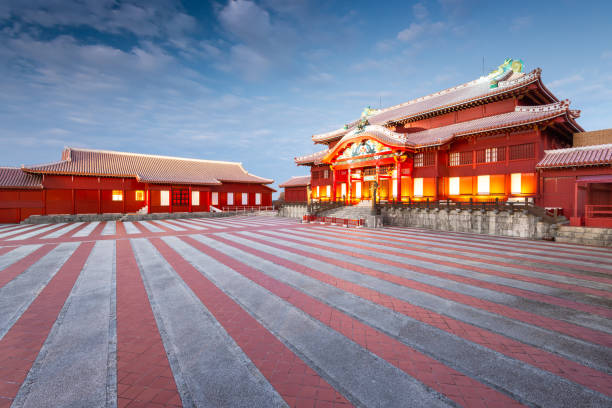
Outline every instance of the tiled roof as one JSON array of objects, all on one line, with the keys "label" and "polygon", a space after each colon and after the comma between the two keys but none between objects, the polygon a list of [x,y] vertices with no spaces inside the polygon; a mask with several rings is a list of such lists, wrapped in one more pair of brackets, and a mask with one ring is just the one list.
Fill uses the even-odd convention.
[{"label": "tiled roof", "polygon": [[[465,104],[503,94],[526,86],[540,80],[541,70],[539,68],[527,74],[512,74],[504,80],[499,82],[497,88],[490,88],[490,81],[486,76],[473,81],[428,95],[397,105],[383,109],[372,116],[368,120],[371,125],[382,125],[392,122],[409,119],[414,117]],[[343,136],[353,129],[355,122],[350,125],[348,130],[341,129],[311,136],[315,143],[327,142]],[[556,101],[555,97],[550,93],[550,98]]]},{"label": "tiled roof", "polygon": [[570,122],[579,115],[579,111],[569,110],[569,101],[565,100],[554,104],[535,106],[517,106],[514,112],[506,113],[421,131],[407,134],[394,132],[380,125],[368,125],[362,130],[355,129],[345,135],[325,156],[327,157],[335,151],[344,147],[348,141],[364,137],[371,137],[387,145],[394,147],[406,147],[419,148],[444,144],[457,136],[463,136],[542,122],[557,117],[566,115]]},{"label": "tiled roof", "polygon": [[320,151],[307,155],[299,157],[294,158],[294,160],[298,165],[303,164],[307,164],[311,163],[318,164],[321,158],[325,156],[329,151],[329,149],[325,149],[325,150]]},{"label": "tiled roof", "polygon": [[596,145],[562,149],[546,150],[544,158],[535,166],[539,168],[578,167],[612,164],[612,144],[606,144],[602,145]]},{"label": "tiled roof", "polygon": [[54,163],[31,166],[24,166],[23,170],[30,173],[47,174],[60,174],[123,177],[133,177],[142,182],[162,184],[179,184],[216,185],[226,182],[269,184],[274,180],[261,178],[250,174],[242,167],[241,163],[204,160],[109,151],[71,148],[66,148],[62,154],[62,160]]},{"label": "tiled roof", "polygon": [[19,168],[5,167],[0,167],[0,188],[21,189],[42,189],[42,176],[26,173]]},{"label": "tiled roof", "polygon": [[295,187],[306,186],[310,184],[310,182],[311,176],[307,175],[308,176],[295,176],[285,182],[284,182],[278,185],[282,188],[287,187]]}]

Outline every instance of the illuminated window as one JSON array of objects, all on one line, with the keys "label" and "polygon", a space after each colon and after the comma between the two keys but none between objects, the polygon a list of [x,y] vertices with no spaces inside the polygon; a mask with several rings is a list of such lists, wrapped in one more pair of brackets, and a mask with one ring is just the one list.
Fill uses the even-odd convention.
[{"label": "illuminated window", "polygon": [[164,191],[160,191],[160,206],[169,206],[170,202],[170,192],[166,190],[162,190]]},{"label": "illuminated window", "polygon": [[231,193],[227,193],[227,204],[229,205],[233,205],[234,203],[234,197],[233,193],[229,192]]},{"label": "illuminated window", "polygon": [[484,175],[482,176],[478,176],[477,181],[477,188],[478,194],[489,194],[490,192],[490,176],[488,175]]},{"label": "illuminated window", "polygon": [[392,181],[392,196],[395,198],[397,198],[397,185],[398,181],[395,177]]},{"label": "illuminated window", "polygon": [[248,203],[248,193],[242,193],[242,203],[243,205],[247,205]]},{"label": "illuminated window", "polygon": [[326,195],[327,197],[331,197],[331,187],[332,186],[328,185],[326,187]]},{"label": "illuminated window", "polygon": [[212,192],[211,198],[212,204],[213,205],[218,205],[218,192]]},{"label": "illuminated window", "polygon": [[123,199],[123,194],[122,190],[112,190],[112,201],[122,201]]},{"label": "illuminated window", "polygon": [[198,191],[192,191],[192,205],[195,206],[199,206],[200,204],[200,192]]},{"label": "illuminated window", "polygon": [[514,173],[512,174],[511,175],[511,193],[514,194],[520,194],[521,192],[521,173]]},{"label": "illuminated window", "polygon": [[320,196],[320,186],[317,186],[316,189],[316,197],[319,198]]},{"label": "illuminated window", "polygon": [[341,186],[341,195],[342,197],[346,197],[347,193],[346,195],[347,186],[346,183],[342,183]]},{"label": "illuminated window", "polygon": [[452,177],[450,178],[449,179],[449,195],[459,195],[460,193],[460,178],[458,177]]},{"label": "illuminated window", "polygon": [[360,181],[359,181],[357,182],[356,183],[356,197],[360,199],[362,198],[362,186]]},{"label": "illuminated window", "polygon": [[144,191],[140,190],[136,190],[138,191],[135,191],[135,201],[144,201],[145,199],[145,195]]},{"label": "illuminated window", "polygon": [[422,197],[423,195],[423,178],[415,178],[414,181],[414,196],[417,197]]},{"label": "illuminated window", "polygon": [[257,205],[261,205],[261,193],[256,193],[255,198],[255,204]]}]

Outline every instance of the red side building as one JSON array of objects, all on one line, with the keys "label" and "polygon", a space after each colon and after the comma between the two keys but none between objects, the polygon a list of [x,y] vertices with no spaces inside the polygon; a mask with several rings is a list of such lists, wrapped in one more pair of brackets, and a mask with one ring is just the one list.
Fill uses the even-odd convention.
[{"label": "red side building", "polygon": [[[501,66],[490,74],[464,84],[379,110],[366,108],[360,118],[336,130],[311,136],[314,143],[324,145],[325,149],[310,155],[294,158],[297,165],[311,166],[311,199],[325,201],[345,201],[351,204],[370,199],[372,185],[377,185],[377,199],[384,201],[452,200],[456,201],[529,200],[540,206],[563,208],[567,212],[581,214],[583,204],[579,199],[571,205],[566,201],[554,198],[544,181],[544,174],[536,165],[543,160],[548,151],[572,147],[574,133],[584,132],[576,120],[581,112],[570,108],[569,100],[560,100],[548,90],[541,80],[541,68],[525,74],[522,61],[507,59]],[[612,174],[609,163],[592,172]]]},{"label": "red side building", "polygon": [[271,206],[273,189],[268,186],[273,180],[261,178],[248,173],[240,163],[182,158],[75,148],[64,148],[60,162],[16,168],[0,167],[0,223],[13,223],[21,221],[33,215],[104,213],[158,213],[211,211],[211,206],[222,210],[246,206]]},{"label": "red side building", "polygon": [[311,176],[307,175],[308,176],[296,176],[278,185],[280,188],[284,188],[284,201],[287,203],[303,203],[307,202],[307,197],[308,191],[311,181]]}]

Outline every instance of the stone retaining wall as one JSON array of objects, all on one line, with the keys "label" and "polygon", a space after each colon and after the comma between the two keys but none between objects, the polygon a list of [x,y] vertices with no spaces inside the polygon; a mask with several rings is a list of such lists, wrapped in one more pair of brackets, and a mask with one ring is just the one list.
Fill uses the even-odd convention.
[{"label": "stone retaining wall", "polygon": [[544,223],[536,216],[520,211],[512,213],[504,211],[497,212],[493,210],[486,211],[478,210],[448,210],[408,208],[382,208],[381,213],[384,225],[426,228],[437,230],[475,233],[523,238],[552,240],[558,227],[554,224]]},{"label": "stone retaining wall", "polygon": [[307,214],[307,205],[285,205],[280,208],[278,214],[279,216],[291,218],[297,218],[302,219],[303,216]]}]

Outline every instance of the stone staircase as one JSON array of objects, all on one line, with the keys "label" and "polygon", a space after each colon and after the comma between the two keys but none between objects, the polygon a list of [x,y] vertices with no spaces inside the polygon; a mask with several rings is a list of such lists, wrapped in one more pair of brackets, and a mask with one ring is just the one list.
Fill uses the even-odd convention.
[{"label": "stone staircase", "polygon": [[363,204],[361,203],[357,205],[341,207],[326,211],[320,214],[320,215],[328,217],[332,217],[348,219],[364,219],[371,214],[371,204]]},{"label": "stone staircase", "polygon": [[555,241],[563,243],[568,243],[606,247],[612,248],[612,228],[575,227],[571,226],[560,226],[556,233]]}]

